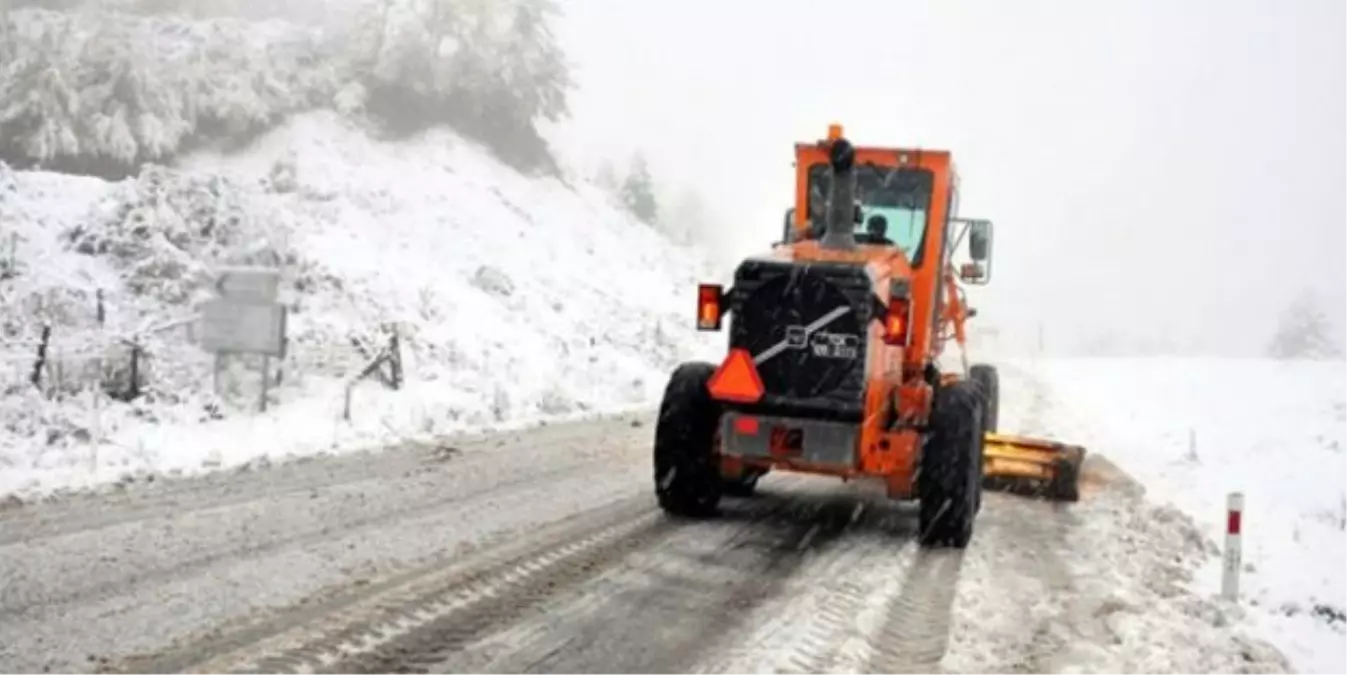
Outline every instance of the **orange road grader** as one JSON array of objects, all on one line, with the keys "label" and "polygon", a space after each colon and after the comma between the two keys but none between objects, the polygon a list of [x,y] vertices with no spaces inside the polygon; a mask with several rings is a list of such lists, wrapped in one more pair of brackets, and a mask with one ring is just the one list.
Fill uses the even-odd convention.
[{"label": "orange road grader", "polygon": [[[727,357],[720,364],[689,362],[676,367],[664,393],[652,451],[657,501],[669,515],[694,518],[714,515],[724,494],[747,496],[766,472],[779,470],[882,481],[890,498],[919,501],[919,542],[924,546],[967,546],[985,487],[1034,488],[1054,499],[1076,500],[1083,448],[997,433],[999,379],[994,365],[968,364],[964,325],[974,315],[960,282],[981,286],[990,280],[992,223],[956,217],[960,184],[950,153],[942,151],[855,146],[832,124],[826,139],[795,145],[796,189],[794,208],[787,211],[783,240],[768,253],[741,261],[729,290],[715,283],[698,286],[697,329],[718,332],[730,313]],[[961,369],[944,373],[937,361],[951,338],[958,345]],[[955,271],[954,255],[966,237],[968,260]]]}]

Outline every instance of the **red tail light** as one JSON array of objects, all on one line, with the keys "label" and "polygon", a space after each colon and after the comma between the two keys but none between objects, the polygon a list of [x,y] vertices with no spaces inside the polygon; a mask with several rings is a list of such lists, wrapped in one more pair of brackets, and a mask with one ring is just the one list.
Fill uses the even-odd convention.
[{"label": "red tail light", "polygon": [[723,315],[721,306],[723,295],[722,286],[714,284],[701,284],[698,288],[697,329],[701,331],[720,331]]},{"label": "red tail light", "polygon": [[900,346],[907,346],[910,338],[911,308],[909,300],[905,298],[892,298],[889,303],[885,319],[884,342],[889,345]]}]

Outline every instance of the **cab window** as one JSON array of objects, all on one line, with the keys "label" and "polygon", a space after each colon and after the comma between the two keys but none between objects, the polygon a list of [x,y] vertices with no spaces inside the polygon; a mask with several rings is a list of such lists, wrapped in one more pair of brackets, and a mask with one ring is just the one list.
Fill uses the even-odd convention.
[{"label": "cab window", "polygon": [[[862,221],[853,225],[858,243],[892,245],[901,249],[914,267],[921,264],[923,244],[927,230],[934,180],[933,174],[929,170],[903,167],[888,167],[867,163],[856,166],[857,196],[861,207]],[[821,229],[826,211],[826,202],[832,179],[831,167],[822,163],[809,167],[808,212],[813,223]]]}]

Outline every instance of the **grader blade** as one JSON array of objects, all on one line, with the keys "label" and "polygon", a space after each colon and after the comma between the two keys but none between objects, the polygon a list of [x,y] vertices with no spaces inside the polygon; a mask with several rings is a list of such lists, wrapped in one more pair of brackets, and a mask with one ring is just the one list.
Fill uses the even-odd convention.
[{"label": "grader blade", "polygon": [[1045,496],[1051,500],[1075,502],[1079,500],[1079,482],[1085,451],[1083,447],[1042,439],[992,433],[984,435],[983,464],[984,488],[1005,490],[1012,493]]}]

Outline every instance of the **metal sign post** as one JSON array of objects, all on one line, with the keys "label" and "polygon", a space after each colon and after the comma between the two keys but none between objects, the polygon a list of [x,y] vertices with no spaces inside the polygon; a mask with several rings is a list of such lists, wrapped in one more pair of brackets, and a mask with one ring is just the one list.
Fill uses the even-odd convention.
[{"label": "metal sign post", "polygon": [[215,387],[218,396],[220,375],[225,357],[237,354],[254,354],[263,356],[261,396],[258,409],[265,412],[269,390],[270,357],[285,358],[287,309],[277,301],[280,276],[279,268],[237,267],[223,269],[216,281],[215,288],[219,296],[204,303],[200,306],[202,325],[202,346],[215,355]]}]

